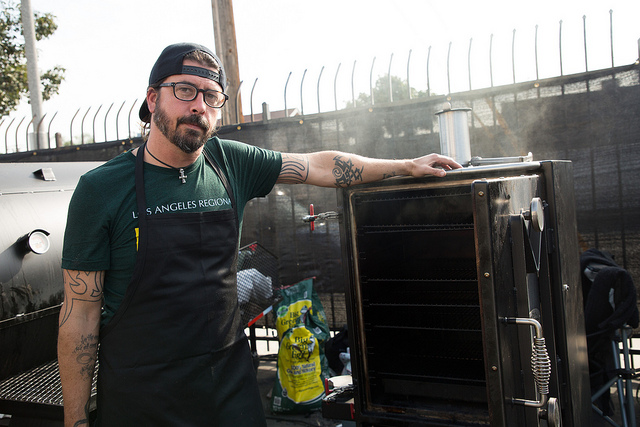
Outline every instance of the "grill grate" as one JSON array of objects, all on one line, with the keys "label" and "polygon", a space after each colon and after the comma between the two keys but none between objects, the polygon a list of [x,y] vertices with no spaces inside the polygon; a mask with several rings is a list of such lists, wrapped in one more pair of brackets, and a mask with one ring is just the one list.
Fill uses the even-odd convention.
[{"label": "grill grate", "polygon": [[[63,402],[61,385],[57,359],[30,370],[8,378],[0,382],[0,400],[11,402],[17,402],[58,406],[62,407]],[[96,395],[97,367],[96,365],[92,386],[92,396]]]}]

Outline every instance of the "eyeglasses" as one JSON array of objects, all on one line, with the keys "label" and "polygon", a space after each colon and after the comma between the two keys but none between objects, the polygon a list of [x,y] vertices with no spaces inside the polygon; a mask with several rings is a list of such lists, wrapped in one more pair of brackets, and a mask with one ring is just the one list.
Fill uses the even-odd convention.
[{"label": "eyeglasses", "polygon": [[160,87],[172,87],[174,95],[176,98],[182,101],[192,101],[196,99],[198,93],[202,92],[205,103],[210,107],[215,108],[221,108],[229,98],[225,93],[219,91],[200,89],[189,83],[181,82],[177,83],[173,82],[174,83],[164,83],[157,86]]}]

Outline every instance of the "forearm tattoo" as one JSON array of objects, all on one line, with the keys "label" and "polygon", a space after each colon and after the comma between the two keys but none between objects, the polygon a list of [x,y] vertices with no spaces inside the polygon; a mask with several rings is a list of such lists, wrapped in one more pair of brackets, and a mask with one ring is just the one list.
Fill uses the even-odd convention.
[{"label": "forearm tattoo", "polygon": [[336,187],[347,187],[353,184],[354,182],[363,180],[362,174],[363,172],[364,166],[358,169],[353,163],[351,159],[349,158],[345,160],[342,156],[338,155],[334,158],[335,166],[332,171],[335,179],[335,183]]},{"label": "forearm tattoo", "polygon": [[397,176],[397,173],[394,171],[390,172],[392,173],[387,174],[383,174],[383,179],[386,179],[391,178]]},{"label": "forearm tattoo", "polygon": [[63,305],[64,313],[60,322],[60,328],[69,318],[75,301],[98,302],[102,301],[103,291],[104,272],[91,273],[87,272],[70,270],[63,270],[65,278],[65,282],[69,285],[65,287],[64,303]]},{"label": "forearm tattoo", "polygon": [[79,344],[74,348],[73,352],[76,357],[76,361],[80,367],[80,372],[83,378],[90,380],[93,378],[95,363],[97,355],[98,343],[99,340],[97,335],[89,334],[87,336],[81,335]]},{"label": "forearm tattoo", "polygon": [[282,166],[279,178],[279,183],[292,184],[299,184],[307,181],[309,170],[309,164],[306,156],[299,155],[283,154],[282,161]]},{"label": "forearm tattoo", "polygon": [[86,418],[79,420],[78,421],[74,423],[73,427],[78,427],[84,425],[89,425],[90,402],[90,398],[85,405],[84,409]]}]

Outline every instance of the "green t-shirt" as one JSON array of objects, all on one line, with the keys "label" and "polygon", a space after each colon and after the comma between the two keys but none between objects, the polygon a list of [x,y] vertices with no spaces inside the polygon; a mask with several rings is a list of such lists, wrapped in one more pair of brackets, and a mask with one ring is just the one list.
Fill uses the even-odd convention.
[{"label": "green t-shirt", "polygon": [[[62,259],[62,268],[83,271],[105,271],[103,325],[111,318],[119,306],[133,273],[136,259],[138,216],[135,191],[135,156],[130,152],[126,152],[82,176],[71,199],[66,226]],[[144,163],[144,174],[147,208],[148,215],[181,212],[195,212],[230,209],[231,203],[222,183],[204,157],[200,156],[195,163],[184,169],[187,179],[185,185],[181,181],[176,170]],[[282,159],[280,153],[234,141],[222,140],[215,137],[205,144],[205,149],[218,164],[230,182],[236,200],[239,220],[242,221],[245,204],[253,198],[264,196],[270,192],[280,172]],[[222,149],[222,158],[215,144],[219,144]]]}]

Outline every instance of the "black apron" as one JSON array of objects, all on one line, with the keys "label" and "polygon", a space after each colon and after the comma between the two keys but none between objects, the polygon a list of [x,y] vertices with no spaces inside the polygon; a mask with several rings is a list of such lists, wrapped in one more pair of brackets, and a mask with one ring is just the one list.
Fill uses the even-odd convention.
[{"label": "black apron", "polygon": [[228,181],[214,161],[204,155],[223,183],[234,207],[228,210],[193,213],[177,213],[147,216],[143,175],[145,146],[138,150],[136,162],[136,193],[139,216],[139,243],[135,269],[121,305],[110,322],[100,330],[97,425],[104,427],[139,426],[240,426],[253,427],[266,425],[251,356],[237,305],[236,264],[239,226],[235,201]]}]

